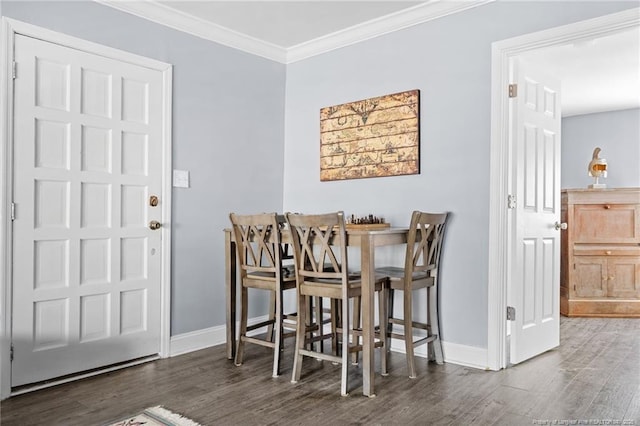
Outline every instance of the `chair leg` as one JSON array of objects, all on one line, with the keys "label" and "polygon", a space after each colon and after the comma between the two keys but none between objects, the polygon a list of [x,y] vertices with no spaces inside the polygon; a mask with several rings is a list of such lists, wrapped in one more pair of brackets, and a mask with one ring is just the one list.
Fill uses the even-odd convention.
[{"label": "chair leg", "polygon": [[266,340],[273,342],[273,333],[276,322],[277,315],[276,314],[276,300],[277,298],[275,290],[274,292],[270,292],[269,313],[269,319],[270,323],[268,326],[267,331]]},{"label": "chair leg", "polygon": [[272,377],[278,377],[280,369],[280,359],[283,346],[283,327],[282,300],[283,298],[282,289],[278,289],[271,294],[275,294],[275,317],[271,328],[275,328],[274,350],[273,369]]},{"label": "chair leg", "polygon": [[379,331],[380,335],[379,338],[383,345],[380,352],[381,366],[381,375],[385,376],[388,375],[388,355],[389,353],[387,343],[387,323],[388,325],[387,308],[388,298],[386,285],[384,285],[378,295],[379,313]]},{"label": "chair leg", "polygon": [[341,361],[342,365],[341,372],[341,396],[348,396],[348,388],[349,344],[350,327],[349,322],[349,298],[343,298],[341,303],[342,309],[341,316],[342,324],[342,352]]},{"label": "chair leg", "polygon": [[293,369],[291,383],[297,383],[300,379],[303,356],[299,351],[305,347],[306,327],[307,320],[306,319],[306,298],[304,295],[298,294],[298,299],[297,303],[298,311],[298,315],[296,331],[296,338]]},{"label": "chair leg", "polygon": [[247,332],[248,300],[248,289],[242,285],[241,290],[241,296],[240,319],[240,328],[239,335],[237,341],[237,346],[235,360],[235,365],[238,366],[242,365],[243,360],[244,342],[244,338]]},{"label": "chair leg", "polygon": [[386,324],[387,328],[387,341],[385,342],[385,346],[386,350],[390,352],[393,328],[393,323],[391,322],[394,317],[394,298],[395,290],[389,286],[388,293],[388,304],[387,317],[388,319]]},{"label": "chair leg", "polygon": [[337,357],[338,353],[338,336],[337,329],[340,325],[340,307],[338,299],[330,299],[331,322],[332,344],[332,354]]},{"label": "chair leg", "polygon": [[428,314],[429,328],[431,334],[436,336],[435,340],[429,344],[433,349],[435,360],[437,364],[443,364],[444,360],[439,328],[438,298],[437,295],[437,282],[436,285],[427,289]]},{"label": "chair leg", "polygon": [[[314,325],[313,321],[314,315],[314,298],[309,296],[304,296],[304,301],[305,311],[304,313],[306,318],[305,323],[306,328],[305,339],[308,337],[308,340],[305,340],[305,349],[311,350],[312,349],[314,333],[313,327]],[[300,317],[299,315],[297,321],[300,321]],[[297,332],[297,325],[296,327],[296,334]]]},{"label": "chair leg", "polygon": [[404,320],[403,319],[404,329],[404,337],[406,354],[408,370],[410,378],[416,378],[415,360],[414,353],[413,336],[412,313],[412,291],[410,290],[404,292],[404,310],[403,314]]},{"label": "chair leg", "polygon": [[323,297],[314,297],[315,301],[315,323],[318,328],[317,335],[319,339],[316,344],[316,351],[320,352],[324,352],[324,340],[323,317]]},{"label": "chair leg", "polygon": [[[353,315],[352,326],[354,330],[361,328],[361,297],[353,297]],[[351,361],[353,365],[357,365],[359,361],[359,352],[352,352],[352,359]],[[355,335],[355,332],[353,338],[354,340],[353,345],[360,345],[360,337]]]}]

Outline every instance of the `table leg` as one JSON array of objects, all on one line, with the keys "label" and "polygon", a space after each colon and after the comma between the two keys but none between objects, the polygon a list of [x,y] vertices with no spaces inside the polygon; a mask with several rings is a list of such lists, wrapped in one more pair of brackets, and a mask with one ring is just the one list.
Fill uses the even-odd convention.
[{"label": "table leg", "polygon": [[363,235],[361,242],[362,304],[363,355],[363,395],[371,397],[375,397],[374,386],[374,294],[375,287],[373,283],[375,276],[375,263],[374,254],[375,250],[371,235]]},{"label": "table leg", "polygon": [[225,281],[226,303],[226,346],[228,359],[234,359],[236,346],[236,294],[237,290],[236,255],[236,244],[232,240],[230,232],[225,232]]}]

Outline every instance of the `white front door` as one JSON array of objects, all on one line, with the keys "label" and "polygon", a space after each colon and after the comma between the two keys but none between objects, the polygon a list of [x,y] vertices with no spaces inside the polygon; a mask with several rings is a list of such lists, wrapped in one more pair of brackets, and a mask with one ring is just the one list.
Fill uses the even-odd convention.
[{"label": "white front door", "polygon": [[512,153],[515,166],[512,186],[515,192],[515,196],[512,220],[513,238],[510,287],[508,293],[509,305],[515,308],[515,320],[511,323],[510,362],[515,364],[558,346],[559,336],[560,231],[555,227],[560,218],[560,136],[561,126],[560,103],[560,82],[517,57],[512,62],[512,81],[517,82],[517,96],[511,100],[512,138]]},{"label": "white front door", "polygon": [[162,193],[162,72],[16,34],[14,52],[17,74],[14,84],[13,187],[15,218],[13,225],[13,279],[12,332],[13,356],[11,386],[23,385],[159,353],[161,317],[161,231],[149,229],[149,221],[162,221],[161,204],[152,207],[150,197]]}]

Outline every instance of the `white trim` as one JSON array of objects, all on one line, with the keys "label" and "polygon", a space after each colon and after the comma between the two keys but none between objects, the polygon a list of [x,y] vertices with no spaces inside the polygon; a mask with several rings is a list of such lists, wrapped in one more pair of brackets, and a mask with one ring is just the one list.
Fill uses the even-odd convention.
[{"label": "white trim", "polygon": [[171,341],[170,357],[172,357],[226,343],[226,326],[223,325],[194,331],[178,335],[172,336]]},{"label": "white trim", "polygon": [[489,369],[487,365],[487,349],[483,348],[447,342],[443,341],[442,343],[445,362],[464,366],[478,369],[487,370]]},{"label": "white trim", "polygon": [[135,366],[161,359],[159,356],[151,356],[141,359],[137,359],[133,361],[97,370],[96,370],[66,378],[37,384],[38,385],[24,387],[17,391],[11,393],[10,396],[16,396],[63,384],[111,372]]},{"label": "white trim", "polygon": [[[444,362],[479,369],[485,370],[489,369],[487,365],[487,350],[483,348],[442,341],[443,352],[444,356]],[[390,351],[406,354],[404,341],[397,339],[392,339]],[[427,345],[422,345],[414,349],[414,355],[423,358],[428,358]]]},{"label": "white trim", "polygon": [[204,20],[200,18],[180,11],[160,3],[147,1],[143,2],[108,0],[93,0],[99,3],[113,8],[183,32],[233,48],[282,63],[286,63],[286,49],[281,47],[232,30],[227,28]]},{"label": "white trim", "polygon": [[167,64],[163,72],[163,92],[162,101],[163,117],[162,144],[163,148],[161,193],[162,207],[161,215],[162,219],[161,249],[163,254],[161,270],[161,322],[160,327],[161,339],[160,356],[164,358],[170,356],[171,317],[171,257],[172,201],[172,120],[172,84],[173,80],[172,73],[173,67]]},{"label": "white trim", "polygon": [[425,3],[365,22],[291,47],[287,49],[286,63],[291,63],[357,43],[412,26],[460,12],[489,3],[496,0],[479,0],[458,2],[442,1],[433,1]]},{"label": "white trim", "polygon": [[513,174],[509,143],[509,111],[506,91],[509,83],[509,60],[520,54],[541,48],[562,45],[609,35],[640,25],[640,7],[620,12],[492,43],[492,79],[490,177],[490,230],[489,253],[496,254],[489,257],[488,292],[488,365],[490,369],[497,370],[506,367],[507,334],[506,329],[506,297],[510,273],[510,254],[511,231],[508,211],[506,205],[507,197],[510,192],[510,178]]},{"label": "white trim", "polygon": [[[217,326],[173,336],[171,339],[171,347],[170,356],[172,357],[207,348],[220,345],[225,344],[226,340],[226,330],[225,326]],[[485,370],[489,369],[487,365],[487,350],[482,348],[458,344],[442,341],[445,362]],[[405,353],[404,344],[401,340],[393,339],[390,350],[400,353]],[[415,356],[427,358],[427,345],[423,345],[416,348],[415,352]],[[266,316],[253,318],[248,321],[249,325],[266,320]],[[262,330],[257,330],[250,334],[258,334]]]},{"label": "white trim", "polygon": [[11,310],[12,290],[10,285],[12,274],[11,263],[12,229],[10,215],[10,198],[12,183],[12,153],[11,134],[12,136],[13,111],[11,107],[8,94],[13,93],[12,64],[13,55],[12,50],[14,35],[7,20],[2,18],[2,41],[0,63],[0,80],[2,96],[0,98],[0,152],[0,272],[0,342],[0,400],[9,396],[11,391],[10,380],[11,363],[10,359],[11,337]]},{"label": "white trim", "polygon": [[93,0],[99,3],[113,8],[192,35],[285,64],[294,62],[395,31],[492,2],[496,0],[482,0],[450,1],[434,0],[344,29],[288,48],[263,41],[191,15],[154,1],[135,2],[112,0]]},{"label": "white trim", "polygon": [[[222,325],[194,331],[172,336],[171,341],[170,355],[171,357],[206,348],[219,345],[226,343],[226,326]],[[247,322],[248,326],[267,321],[269,316],[264,315],[259,317],[248,318]],[[247,335],[254,336],[266,332],[266,326],[250,331]],[[236,333],[238,333],[239,327],[239,320],[236,323]]]},{"label": "white trim", "polygon": [[14,55],[13,44],[15,34],[20,34],[86,52],[156,70],[163,74],[163,109],[162,142],[163,146],[162,183],[163,204],[162,211],[162,246],[163,254],[161,280],[162,294],[161,305],[161,340],[160,356],[165,357],[169,355],[170,335],[170,324],[171,232],[171,163],[172,141],[171,127],[172,115],[172,66],[166,63],[94,43],[8,18],[2,16],[2,51],[0,75],[0,83],[5,94],[0,101],[0,127],[3,131],[0,142],[0,173],[3,183],[0,188],[0,266],[5,273],[0,278],[0,307],[2,311],[0,317],[0,399],[10,396],[11,386],[10,374],[11,366],[8,358],[11,342],[11,263],[11,223],[8,213],[12,184],[11,155],[12,138],[11,131],[13,107],[6,94],[13,93],[13,81],[10,70]]}]

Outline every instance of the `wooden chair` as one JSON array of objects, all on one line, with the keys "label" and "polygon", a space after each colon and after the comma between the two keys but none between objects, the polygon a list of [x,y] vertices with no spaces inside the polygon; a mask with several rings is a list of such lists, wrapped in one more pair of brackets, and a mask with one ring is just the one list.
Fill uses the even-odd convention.
[{"label": "wooden chair", "polygon": [[[296,317],[284,315],[283,310],[283,291],[296,288],[294,269],[283,267],[283,247],[281,243],[280,227],[284,224],[284,217],[271,213],[251,215],[238,215],[231,212],[230,217],[233,227],[240,266],[241,300],[240,317],[240,330],[235,359],[235,364],[239,366],[243,361],[244,344],[247,342],[273,348],[273,377],[278,377],[280,369],[280,359],[285,333],[285,318],[291,319]],[[248,292],[249,288],[270,291],[270,311],[268,320],[248,326]],[[265,339],[246,335],[251,331],[265,326],[269,327]],[[288,336],[294,336],[294,332],[290,332]],[[293,322],[288,328],[294,328]]]},{"label": "wooden chair", "polygon": [[[356,336],[361,335],[361,330],[352,330],[349,301],[361,295],[360,273],[348,273],[348,264],[344,216],[342,212],[316,215],[286,214],[292,236],[297,283],[298,311],[299,318],[297,330],[292,380],[293,384],[299,381],[304,356],[330,361],[342,364],[341,377],[341,395],[348,395],[348,354],[362,350]],[[329,354],[310,349],[306,341],[304,310],[305,301],[307,297],[330,298],[332,303],[339,301],[340,309],[332,309],[332,328],[336,330],[333,336],[335,343],[341,335],[341,348],[333,344],[334,351]],[[375,276],[375,289],[379,294],[379,302],[381,324],[386,324],[386,288],[387,278],[383,276]],[[382,326],[375,347],[384,347],[386,340],[386,327]],[[381,357],[381,365],[382,374],[387,374],[386,350]],[[339,311],[339,318],[334,314]],[[351,342],[350,335],[354,336]]]},{"label": "wooden chair", "polygon": [[[439,365],[444,362],[439,330],[438,296],[439,276],[439,265],[447,213],[436,214],[414,211],[411,218],[411,222],[407,240],[404,268],[394,267],[377,268],[375,272],[389,276],[389,320],[387,335],[387,339],[395,338],[404,340],[409,374],[410,379],[416,377],[414,354],[415,347],[424,344],[428,344],[429,359],[434,359]],[[413,294],[415,290],[427,288],[426,301],[427,323],[416,322],[413,317]],[[403,291],[403,312],[401,318],[394,314],[394,295],[396,290]],[[414,336],[414,329],[426,330],[426,336]],[[403,326],[403,333],[394,332],[393,327],[395,323]],[[386,348],[390,347],[389,341]]]}]

